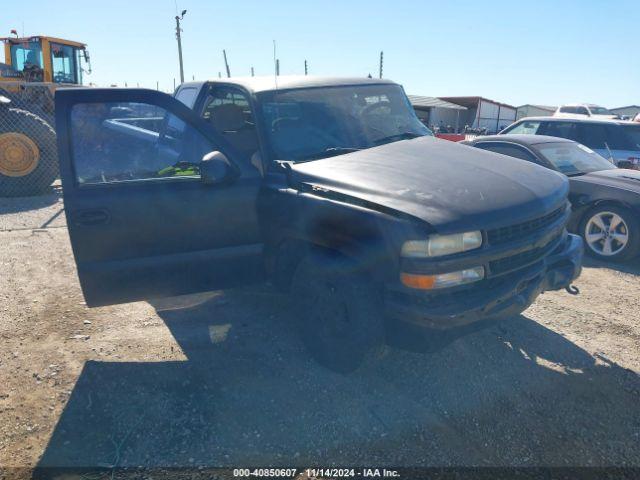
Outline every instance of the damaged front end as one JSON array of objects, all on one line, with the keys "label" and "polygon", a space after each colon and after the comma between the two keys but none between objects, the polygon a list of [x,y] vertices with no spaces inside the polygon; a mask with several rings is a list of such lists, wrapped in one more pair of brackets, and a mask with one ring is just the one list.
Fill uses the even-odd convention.
[{"label": "damaged front end", "polygon": [[385,302],[387,313],[390,318],[438,330],[444,330],[463,326],[486,319],[502,318],[516,315],[527,309],[539,295],[546,291],[565,289],[575,294],[571,283],[580,275],[583,252],[582,238],[567,233],[564,227],[569,209],[565,206],[542,219],[536,219],[536,230],[523,233],[522,225],[509,232],[502,228],[502,232],[490,231],[484,233],[485,243],[482,248],[450,259],[436,261],[402,261],[400,270],[418,275],[431,275],[435,272],[458,271],[476,266],[483,266],[485,278],[468,285],[440,290],[423,290],[408,287],[401,282],[388,285],[386,289]]}]

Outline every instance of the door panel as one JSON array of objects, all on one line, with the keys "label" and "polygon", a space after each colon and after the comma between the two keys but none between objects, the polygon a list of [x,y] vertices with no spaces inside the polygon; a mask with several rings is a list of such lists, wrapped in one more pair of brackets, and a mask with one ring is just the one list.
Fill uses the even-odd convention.
[{"label": "door panel", "polygon": [[203,155],[214,150],[222,151],[234,163],[236,152],[188,108],[168,95],[153,91],[134,89],[73,89],[56,92],[56,116],[61,173],[69,232],[86,304],[94,306],[223,288],[262,279],[261,243],[255,205],[261,177],[256,173],[244,172],[230,184],[206,185],[200,181],[199,164]]}]

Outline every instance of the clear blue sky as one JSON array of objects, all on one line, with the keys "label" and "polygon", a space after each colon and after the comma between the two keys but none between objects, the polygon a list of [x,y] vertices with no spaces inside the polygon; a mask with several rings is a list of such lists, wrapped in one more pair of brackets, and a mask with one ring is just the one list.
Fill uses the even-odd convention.
[{"label": "clear blue sky", "polygon": [[[213,78],[225,70],[221,50],[226,48],[232,75],[248,75],[253,65],[257,74],[273,74],[272,41],[276,39],[282,74],[302,74],[304,58],[309,62],[310,74],[346,76],[377,75],[379,50],[384,50],[384,76],[403,84],[408,93],[436,96],[479,95],[517,105],[528,103],[553,105],[570,102],[594,102],[609,107],[640,103],[640,56],[638,52],[640,0],[539,0],[531,1],[473,0],[435,1],[379,0],[270,1],[264,0],[177,0],[179,10],[188,9],[183,25],[183,46],[186,78]],[[163,90],[170,90],[178,74],[177,49],[174,32],[176,8],[174,0],[45,1],[31,0],[23,2],[11,2],[3,8],[2,35],[15,28],[28,34],[46,34],[87,42],[91,53],[94,73],[86,79],[100,85],[125,84],[155,88],[157,80]]]}]

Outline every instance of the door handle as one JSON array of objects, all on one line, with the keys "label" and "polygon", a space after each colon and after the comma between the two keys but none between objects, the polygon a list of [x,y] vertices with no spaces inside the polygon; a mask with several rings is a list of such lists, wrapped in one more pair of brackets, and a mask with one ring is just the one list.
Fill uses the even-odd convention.
[{"label": "door handle", "polygon": [[105,224],[109,221],[110,217],[107,211],[103,209],[96,209],[94,210],[86,210],[78,212],[74,217],[75,223],[77,225],[85,225],[89,226]]}]

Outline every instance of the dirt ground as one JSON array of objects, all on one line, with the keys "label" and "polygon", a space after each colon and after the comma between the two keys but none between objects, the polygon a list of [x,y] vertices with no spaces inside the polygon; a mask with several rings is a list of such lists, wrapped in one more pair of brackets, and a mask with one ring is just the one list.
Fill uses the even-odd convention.
[{"label": "dirt ground", "polygon": [[77,279],[59,193],[32,199],[0,199],[0,466],[6,469],[42,466],[288,466],[293,465],[500,466],[640,466],[640,262],[623,266],[589,262],[577,284],[582,294],[573,297],[563,291],[544,294],[522,315],[457,341],[435,354],[420,354],[394,348],[377,369],[348,376],[336,375],[314,364],[293,332],[288,301],[265,286],[94,309],[85,307]]}]

